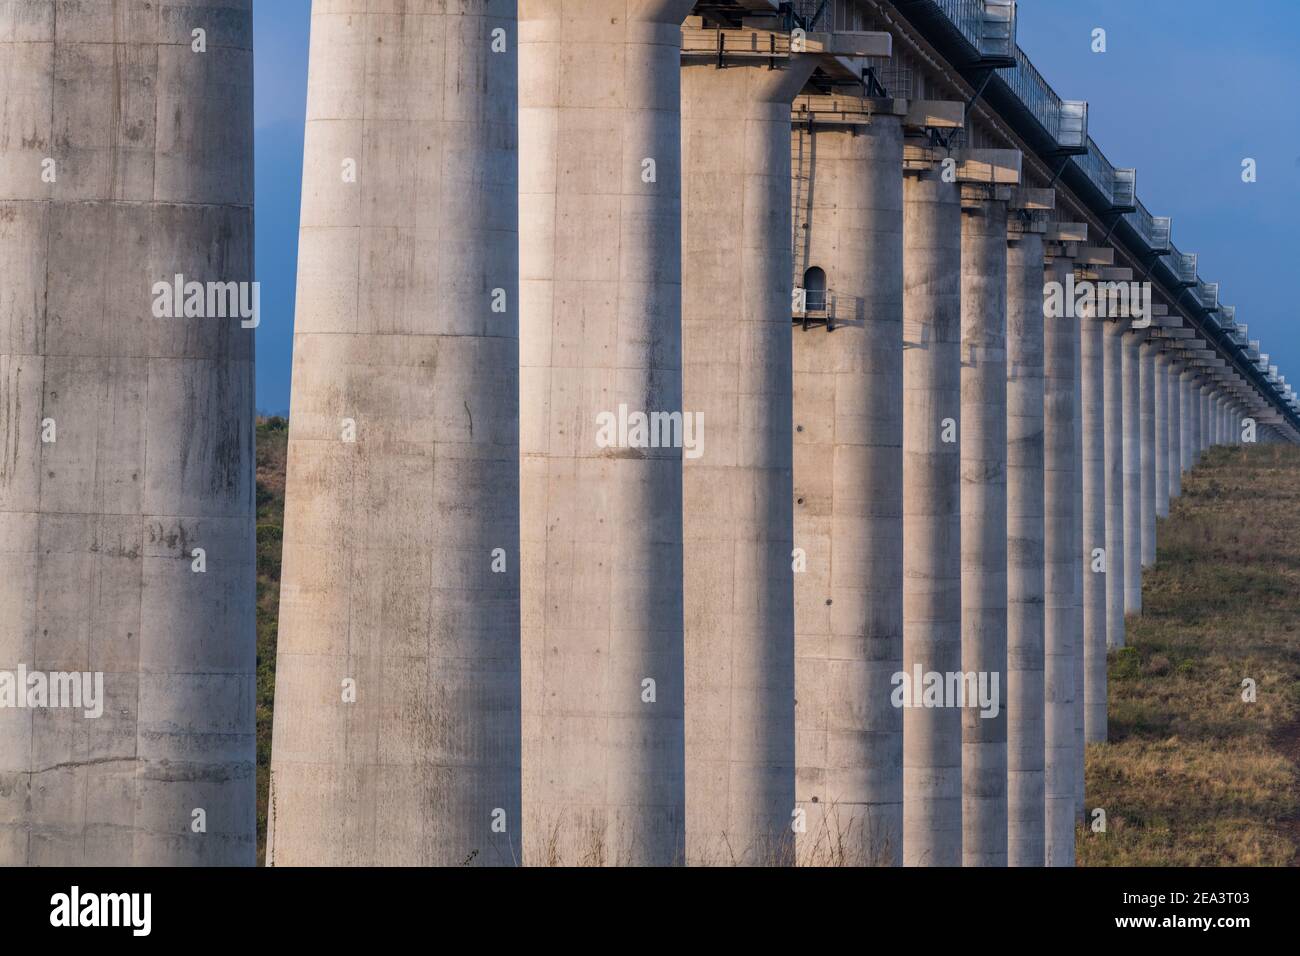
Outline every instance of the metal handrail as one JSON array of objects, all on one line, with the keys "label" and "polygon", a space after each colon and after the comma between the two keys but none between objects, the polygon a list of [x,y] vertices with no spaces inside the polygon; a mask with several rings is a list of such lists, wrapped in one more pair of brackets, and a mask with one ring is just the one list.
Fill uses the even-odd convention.
[{"label": "metal handrail", "polygon": [[1166,254],[1171,250],[1171,219],[1167,217],[1154,217],[1141,201],[1137,199],[1135,211],[1125,214],[1126,220],[1138,233],[1153,253]]}]

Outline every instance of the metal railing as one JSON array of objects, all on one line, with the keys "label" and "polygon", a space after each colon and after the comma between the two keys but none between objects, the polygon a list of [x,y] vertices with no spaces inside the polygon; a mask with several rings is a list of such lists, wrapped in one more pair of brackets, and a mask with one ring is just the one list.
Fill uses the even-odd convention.
[{"label": "metal railing", "polygon": [[1215,311],[1219,308],[1218,299],[1219,287],[1218,283],[1208,283],[1203,281],[1198,283],[1196,290],[1196,294],[1203,307],[1210,311]]},{"label": "metal railing", "polygon": [[931,0],[934,4],[973,46],[981,58],[1008,59],[1013,57],[1016,51],[1016,0]]},{"label": "metal railing", "polygon": [[1083,149],[1087,142],[1087,103],[1080,101],[1063,101],[1048,84],[1018,45],[1014,52],[1016,63],[1014,67],[999,74],[1012,92],[1031,113],[1059,146],[1066,149]]},{"label": "metal railing", "polygon": [[1136,206],[1136,195],[1135,191],[1136,169],[1118,169],[1111,164],[1091,137],[1087,141],[1087,152],[1076,156],[1072,159],[1110,202],[1112,208],[1131,209]]},{"label": "metal railing", "polygon": [[1196,253],[1182,253],[1170,242],[1170,267],[1179,281],[1185,284],[1195,284],[1198,280],[1197,274],[1198,266],[1198,258]]},{"label": "metal railing", "polygon": [[1153,252],[1169,254],[1168,266],[1179,280],[1207,310],[1220,309],[1215,322],[1229,325],[1229,339],[1236,343],[1238,326],[1232,328],[1235,318],[1233,309],[1218,306],[1218,285],[1199,281],[1197,255],[1181,253],[1171,241],[1171,218],[1152,216],[1136,196],[1136,170],[1114,168],[1088,133],[1087,103],[1061,100],[1015,42],[1015,3],[1010,0],[896,0],[900,6],[923,6],[940,11],[984,60],[1011,59],[1011,63],[998,76],[1062,150],[1075,152],[1073,162],[1097,188],[1113,210],[1123,212],[1129,223]]},{"label": "metal railing", "polygon": [[798,27],[808,32],[828,32],[834,30],[837,19],[836,10],[840,0],[789,0],[790,22],[786,25],[791,28]]},{"label": "metal railing", "polygon": [[1137,199],[1135,211],[1125,214],[1126,220],[1139,234],[1152,252],[1166,255],[1171,249],[1171,219],[1167,217],[1153,217],[1141,201]]}]

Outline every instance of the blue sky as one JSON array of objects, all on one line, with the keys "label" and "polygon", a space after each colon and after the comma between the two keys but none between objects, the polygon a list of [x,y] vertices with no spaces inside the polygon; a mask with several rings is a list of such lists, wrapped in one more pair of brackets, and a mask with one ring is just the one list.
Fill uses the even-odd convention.
[{"label": "blue sky", "polygon": [[[1202,279],[1219,282],[1221,301],[1237,306],[1237,317],[1292,382],[1300,388],[1300,338],[1295,333],[1292,299],[1300,266],[1300,112],[1293,101],[1300,89],[1300,3],[1295,0],[1246,0],[1229,6],[1220,0],[1020,0],[1019,43],[1061,96],[1090,102],[1090,132],[1114,165],[1138,169],[1138,194],[1153,214],[1173,216],[1174,241],[1183,252],[1198,252]],[[255,96],[257,276],[262,285],[261,324],[257,333],[257,407],[270,413],[288,410],[310,10],[310,0],[258,0],[254,7],[256,90]],[[1258,182],[1241,182],[1241,161],[1248,156],[1258,162]],[[1106,53],[1091,52],[1091,33],[1098,26],[1108,31]]]},{"label": "blue sky", "polygon": [[[1198,253],[1201,279],[1220,283],[1220,302],[1236,306],[1236,316],[1292,385],[1300,389],[1300,336],[1296,336],[1295,282],[1300,269],[1300,112],[1293,99],[1300,91],[1300,1],[1273,0],[1019,0],[1019,43],[1046,79],[1063,98],[1088,100],[1090,133],[1115,166],[1137,168],[1137,194],[1153,214],[1173,217],[1173,240],[1181,251]],[[1246,156],[1257,160],[1258,182],[1243,184],[1241,163]],[[1096,26],[1106,30],[1107,53],[1091,53],[1091,33]]]}]

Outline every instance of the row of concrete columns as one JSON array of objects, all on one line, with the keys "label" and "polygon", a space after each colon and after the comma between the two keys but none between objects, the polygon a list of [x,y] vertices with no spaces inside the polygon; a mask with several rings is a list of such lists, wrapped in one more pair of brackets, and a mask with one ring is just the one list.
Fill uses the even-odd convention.
[{"label": "row of concrete columns", "polygon": [[[947,176],[936,155],[907,161],[901,101],[849,100],[792,128],[791,104],[815,65],[809,55],[726,63],[682,56],[680,25],[693,0],[610,0],[619,16],[589,17],[584,5],[495,0],[462,14],[435,0],[413,0],[388,13],[314,6],[267,858],[282,864],[744,863],[1070,865],[1083,797],[1083,740],[1105,740],[1105,648],[1123,645],[1124,612],[1140,610],[1140,568],[1154,560],[1154,524],[1201,450],[1233,436],[1241,412],[1209,378],[1212,367],[1116,321],[1043,315],[1043,284],[1077,265],[1011,188]],[[100,316],[99,284],[116,275],[111,303],[135,303],[158,277],[240,280],[251,275],[251,65],[249,3],[233,0],[207,65],[146,10],[104,55],[81,15],[29,0],[4,51],[33,82],[6,87],[19,120],[0,134],[0,263],[19,291],[3,301],[4,445],[17,463],[0,471],[0,606],[21,611],[0,642],[3,658],[110,671],[106,732],[6,711],[0,777],[0,863],[240,863],[252,858],[252,335],[232,323],[193,329],[80,326],[69,316]],[[107,124],[86,123],[81,154],[101,173],[95,187],[49,187],[33,172],[66,135],[84,135],[63,95],[74,62],[80,88],[105,91],[104,118],[138,107],[152,150],[123,144]],[[915,673],[996,675],[995,712],[893,696]],[[791,333],[791,278],[813,263],[829,274],[835,327]],[[701,415],[708,441],[638,442],[601,422],[623,412]],[[31,409],[59,420],[59,442],[37,446]],[[150,65],[119,91],[118,53]],[[191,575],[194,546],[206,549],[207,576]]]},{"label": "row of concrete columns", "polygon": [[[691,3],[628,3],[626,18],[567,22],[576,14],[528,6],[519,26],[519,578],[480,576],[473,563],[497,546],[513,557],[506,530],[467,511],[456,493],[500,497],[496,517],[513,515],[516,490],[485,472],[441,470],[441,441],[472,462],[510,448],[507,358],[460,352],[483,340],[510,350],[516,313],[486,314],[420,362],[418,345],[378,329],[339,340],[377,349],[443,392],[446,361],[465,355],[426,440],[442,533],[466,545],[455,580],[478,582],[492,608],[468,640],[470,609],[331,623],[306,601],[325,572],[301,552],[339,529],[305,465],[325,425],[363,399],[348,386],[299,400],[295,381],[276,758],[274,862],[905,863],[911,865],[1070,865],[1082,806],[1083,740],[1104,740],[1106,646],[1122,646],[1125,612],[1140,610],[1140,571],[1154,557],[1158,435],[1171,435],[1171,377],[1155,342],[1124,323],[1043,315],[1044,275],[1062,280],[1076,265],[1013,189],[952,179],[937,162],[904,163],[905,127],[895,101],[842,100],[820,119],[815,96],[791,127],[811,58],[718,66],[713,56],[679,61],[678,25]],[[322,692],[361,660],[427,675],[426,696],[398,707],[433,707],[428,734],[389,740],[392,703],[360,722]],[[624,407],[703,415],[708,439],[698,458],[679,447],[610,447],[597,439],[600,416]],[[897,706],[900,674],[995,674],[998,707]],[[463,159],[510,156],[509,108],[481,130],[479,112],[430,120],[457,132]],[[829,325],[790,333],[792,277],[815,265],[827,274]],[[326,38],[382,34],[387,44],[425,37],[432,22],[315,14]],[[410,456],[414,435],[377,447],[365,431],[334,470],[338,490],[384,476],[368,455]],[[470,296],[511,287],[511,261],[484,253]],[[309,170],[335,161],[331,124],[309,127]],[[422,839],[396,844],[382,819],[419,820]],[[462,208],[449,187],[426,195],[430,215]],[[518,699],[507,645],[517,612],[521,661]],[[365,594],[400,575],[351,573]],[[436,677],[452,664],[462,692],[438,694]],[[510,190],[501,180],[475,181],[481,203]],[[427,788],[430,775],[461,787],[450,817],[446,791]],[[370,541],[391,549],[397,527],[369,526]],[[300,337],[298,365],[329,357]],[[618,67],[608,83],[592,85],[592,64]],[[319,273],[304,219],[304,269]],[[313,696],[298,655],[322,673]],[[510,198],[492,219],[509,235]],[[459,233],[498,250],[488,230]]]}]

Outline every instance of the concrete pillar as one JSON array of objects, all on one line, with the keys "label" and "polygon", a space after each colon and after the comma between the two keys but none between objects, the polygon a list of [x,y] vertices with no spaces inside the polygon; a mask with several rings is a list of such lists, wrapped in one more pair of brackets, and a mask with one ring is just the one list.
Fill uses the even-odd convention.
[{"label": "concrete pillar", "polygon": [[1151,567],[1155,562],[1155,529],[1157,509],[1156,472],[1156,372],[1155,358],[1159,343],[1146,337],[1139,346],[1140,464],[1140,553],[1139,586],[1141,569]]},{"label": "concrete pillar", "polygon": [[[795,805],[795,647],[792,430],[791,299],[792,294],[790,104],[816,65],[813,57],[797,56],[772,68],[752,60],[719,68],[713,56],[682,66],[683,247],[682,334],[683,409],[715,425],[703,454],[683,456],[683,521],[686,801],[686,847],[688,863],[759,865],[793,861],[791,814]],[[718,150],[719,137],[737,148]]]},{"label": "concrete pillar", "polygon": [[1104,451],[1106,467],[1106,545],[1107,647],[1124,647],[1125,577],[1124,469],[1123,362],[1125,323],[1109,320],[1104,325]]},{"label": "concrete pillar", "polygon": [[1181,494],[1183,420],[1182,418],[1181,383],[1184,364],[1178,357],[1179,353],[1171,350],[1166,388],[1168,415],[1169,447],[1167,465],[1169,477],[1169,492],[1171,501]]},{"label": "concrete pillar", "polygon": [[[944,182],[939,168],[908,174],[904,179],[904,350],[903,373],[904,603],[904,673],[961,671],[960,384],[961,372],[961,213],[959,184]],[[962,861],[962,711],[954,707],[910,707],[904,711],[904,865],[956,866]]]},{"label": "concrete pillar", "polygon": [[1008,607],[1006,699],[1008,744],[1008,863],[1013,866],[1041,866],[1044,861],[1044,644],[1045,582],[1044,559],[1044,247],[1041,223],[1020,223],[1009,236],[1007,258],[1007,487]]},{"label": "concrete pillar", "polygon": [[1090,317],[1081,319],[1081,375],[1083,386],[1083,429],[1084,449],[1083,502],[1084,532],[1082,552],[1088,562],[1083,577],[1083,625],[1085,738],[1087,742],[1104,742],[1107,738],[1107,696],[1106,685],[1107,616],[1106,513],[1105,400],[1104,349],[1108,344],[1105,321]]},{"label": "concrete pillar", "polygon": [[[989,197],[993,187],[971,184],[963,186],[961,277],[961,550],[962,671],[997,679],[999,688],[1006,688],[1008,607],[1007,440],[1007,201]],[[996,716],[987,716],[977,705],[963,708],[963,866],[1005,866],[1007,862],[1007,711],[1000,701]]]},{"label": "concrete pillar", "polygon": [[[513,54],[491,53],[491,32],[505,29],[509,51],[516,49],[513,4],[487,15],[449,15],[432,3],[410,4],[405,14],[342,12],[318,3],[313,16],[279,640],[268,862],[283,865],[516,865],[521,858],[518,486],[518,294],[516,64]],[[340,174],[340,164],[356,160],[356,182]],[[444,50],[457,50],[456,70],[446,66]]]},{"label": "concrete pillar", "polygon": [[794,139],[796,279],[814,267],[825,271],[835,329],[817,325],[794,333],[794,403],[795,545],[807,554],[807,570],[796,575],[796,800],[805,817],[805,831],[796,836],[799,862],[820,865],[901,864],[903,849],[903,710],[892,705],[893,676],[903,669],[903,137],[899,116],[882,112],[858,117],[859,124],[818,126],[797,118]]},{"label": "concrete pillar", "polygon": [[1072,489],[1070,540],[1071,550],[1070,584],[1072,595],[1068,617],[1074,656],[1075,689],[1073,703],[1075,719],[1074,760],[1075,802],[1074,807],[1076,822],[1082,822],[1085,802],[1086,724],[1084,711],[1085,687],[1082,591],[1083,575],[1091,563],[1084,560],[1083,541],[1083,404],[1081,366],[1081,339],[1075,335],[1072,359],[1072,375],[1074,383],[1073,417],[1074,433],[1074,483]]},{"label": "concrete pillar", "polygon": [[[1045,865],[1071,867],[1074,863],[1074,828],[1077,798],[1076,669],[1077,644],[1081,637],[1079,624],[1080,586],[1076,579],[1077,557],[1082,551],[1076,524],[1082,501],[1076,475],[1076,382],[1079,372],[1079,320],[1072,315],[1045,316],[1044,479],[1045,543],[1045,622],[1044,645],[1045,698]],[[1064,283],[1073,266],[1070,259],[1054,259],[1046,275],[1049,281]]]},{"label": "concrete pillar", "polygon": [[1169,460],[1170,446],[1170,414],[1168,385],[1171,361],[1169,349],[1161,347],[1155,353],[1153,367],[1154,452],[1155,466],[1155,514],[1157,518],[1167,517],[1169,512],[1170,490]]},{"label": "concrete pillar", "polygon": [[1136,329],[1124,333],[1122,349],[1122,427],[1123,479],[1124,613],[1141,613],[1141,536],[1142,532],[1141,509],[1142,492],[1141,483],[1142,468],[1140,378],[1140,346],[1145,333]]},{"label": "concrete pillar", "polygon": [[609,16],[593,17],[584,5],[528,1],[520,16],[520,152],[530,160],[521,166],[520,203],[521,293],[521,510],[525,859],[526,863],[668,865],[684,858],[682,447],[647,447],[632,431],[614,438],[610,422],[627,416],[683,412],[681,391],[680,26],[691,0],[611,0]]},{"label": "concrete pillar", "polygon": [[[0,476],[0,670],[52,676],[43,706],[21,675],[17,691],[39,706],[0,708],[0,866],[112,866],[251,865],[255,860],[255,583],[253,203],[252,30],[250,0],[226,0],[218,11],[185,5],[6,3],[0,18]],[[96,699],[83,707],[55,706],[55,672],[76,674]],[[242,315],[218,310],[209,283],[240,283]],[[202,316],[185,315],[185,283],[203,283],[208,292]],[[207,29],[208,53],[191,52],[191,29]],[[193,810],[206,811],[206,833],[192,832]]]},{"label": "concrete pillar", "polygon": [[1211,444],[1211,421],[1209,411],[1210,380],[1207,373],[1202,379],[1197,396],[1198,426],[1198,459],[1207,451]]},{"label": "concrete pillar", "polygon": [[1193,384],[1197,377],[1195,368],[1189,365],[1185,365],[1179,377],[1179,396],[1181,412],[1181,450],[1182,470],[1184,474],[1192,467],[1195,436],[1195,417],[1193,413],[1194,408],[1192,398]]}]

